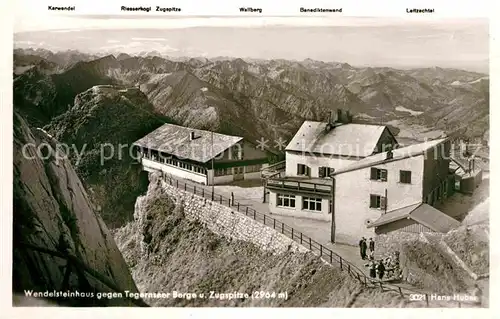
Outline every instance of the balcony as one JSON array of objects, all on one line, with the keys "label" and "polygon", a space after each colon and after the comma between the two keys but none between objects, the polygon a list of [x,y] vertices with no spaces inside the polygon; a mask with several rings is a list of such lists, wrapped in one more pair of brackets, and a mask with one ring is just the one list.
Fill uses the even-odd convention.
[{"label": "balcony", "polygon": [[327,195],[331,195],[332,181],[329,179],[311,178],[289,177],[279,177],[277,178],[270,178],[266,180],[266,188],[274,190],[284,190],[295,191],[303,193],[310,193]]}]

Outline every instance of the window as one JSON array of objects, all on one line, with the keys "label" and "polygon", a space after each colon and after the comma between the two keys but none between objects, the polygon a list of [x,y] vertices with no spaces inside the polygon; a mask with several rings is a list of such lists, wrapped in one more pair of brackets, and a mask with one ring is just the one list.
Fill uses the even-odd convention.
[{"label": "window", "polygon": [[261,170],[262,166],[262,164],[255,164],[257,165],[252,165],[246,166],[245,170],[247,174],[248,173],[259,172]]},{"label": "window", "polygon": [[329,177],[334,173],[334,169],[329,167],[319,167],[319,170],[318,175],[320,178]]},{"label": "window", "polygon": [[322,209],[322,199],[320,198],[315,198],[303,197],[302,208],[304,210],[317,211],[321,211]]},{"label": "window", "polygon": [[386,198],[382,196],[378,195],[371,194],[370,197],[370,208],[386,209]]},{"label": "window", "polygon": [[225,168],[221,168],[219,169],[215,169],[215,176],[221,176],[230,175],[231,173],[231,169],[229,168],[230,169]]},{"label": "window", "polygon": [[400,170],[400,183],[412,184],[411,183],[411,171],[408,171]]},{"label": "window", "polygon": [[295,195],[277,194],[277,206],[282,207],[287,207],[294,208],[295,206]]},{"label": "window", "polygon": [[372,168],[374,167],[371,168],[371,173],[370,178],[371,180],[386,181],[387,181],[387,170],[385,169]]},{"label": "window", "polygon": [[310,176],[310,167],[307,166],[303,164],[297,164],[297,175],[303,175]]},{"label": "window", "polygon": [[238,144],[232,147],[232,154],[231,158],[234,159],[242,160],[243,156],[243,149],[241,145]]},{"label": "window", "polygon": [[194,170],[196,173],[205,174],[206,174],[205,169],[202,167],[194,166]]}]

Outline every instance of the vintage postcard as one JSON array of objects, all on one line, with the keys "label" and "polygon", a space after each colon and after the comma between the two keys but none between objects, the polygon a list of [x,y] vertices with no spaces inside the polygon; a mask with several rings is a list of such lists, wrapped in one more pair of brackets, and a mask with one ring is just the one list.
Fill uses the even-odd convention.
[{"label": "vintage postcard", "polygon": [[434,8],[392,8],[396,16],[358,16],[353,5],[326,8],[300,5],[286,10],[295,16],[279,16],[276,8],[237,6],[220,10],[229,16],[195,14],[181,3],[166,7],[146,4],[106,6],[104,12],[90,12],[75,5],[37,4],[45,12],[38,16],[19,13],[14,30],[13,69],[13,129],[12,302],[12,306],[109,307],[440,308],[490,308],[490,151],[489,21],[487,17],[440,17]]}]

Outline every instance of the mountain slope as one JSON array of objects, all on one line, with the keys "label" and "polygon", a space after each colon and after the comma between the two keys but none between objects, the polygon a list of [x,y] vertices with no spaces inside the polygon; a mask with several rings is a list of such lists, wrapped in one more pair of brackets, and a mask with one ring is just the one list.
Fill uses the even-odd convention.
[{"label": "mountain slope", "polygon": [[90,195],[108,226],[113,227],[121,225],[127,220],[131,220],[136,197],[146,190],[147,182],[146,174],[141,169],[133,160],[132,143],[163,124],[168,119],[155,114],[145,95],[136,88],[122,89],[110,86],[96,86],[76,96],[73,107],[65,113],[53,119],[45,129],[57,139],[65,143],[69,149],[70,158],[80,176],[90,190]]},{"label": "mountain slope", "polygon": [[[216,233],[212,232],[202,221],[187,213],[188,205],[182,199],[174,198],[162,188],[157,178],[153,176],[148,192],[137,200],[135,221],[115,231],[115,238],[129,265],[140,290],[144,292],[154,291],[204,294],[205,297],[147,299],[153,306],[238,307],[258,306],[301,307],[359,307],[374,306],[397,307],[420,306],[400,297],[398,293],[366,288],[358,281],[339,268],[330,265],[311,253],[291,248],[292,241],[288,240],[288,251],[286,247],[264,250],[255,244],[256,239],[252,239],[252,221],[243,216],[240,224],[248,228],[244,236],[248,241],[235,239],[231,234],[237,229],[231,222],[218,224]],[[261,298],[239,298],[234,294],[232,298],[223,294],[246,293],[252,295],[253,291]],[[257,236],[267,237],[262,233],[254,231]],[[286,292],[287,298],[279,295]],[[210,291],[214,292],[213,298],[210,297]]]}]

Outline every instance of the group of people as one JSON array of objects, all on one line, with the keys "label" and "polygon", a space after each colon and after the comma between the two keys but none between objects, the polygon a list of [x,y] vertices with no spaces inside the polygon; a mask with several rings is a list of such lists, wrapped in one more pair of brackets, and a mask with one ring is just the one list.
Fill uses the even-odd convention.
[{"label": "group of people", "polygon": [[[365,237],[361,237],[363,238],[359,241],[360,252],[361,258],[364,260],[368,259],[372,260],[374,259],[374,255],[375,243],[371,237],[369,240],[369,241],[368,245]],[[367,248],[369,248],[370,252],[369,253],[369,257],[367,254]]]},{"label": "group of people", "polygon": [[379,280],[382,280],[387,272],[387,277],[393,277],[400,278],[399,257],[399,252],[394,252],[394,254],[378,260],[377,262],[374,257],[375,247],[375,243],[373,238],[369,238],[368,243],[365,237],[362,237],[359,243],[360,255],[363,260],[369,260],[369,263],[364,265],[369,268],[369,274],[371,278],[376,278],[378,274]]},{"label": "group of people", "polygon": [[379,280],[382,280],[387,273],[387,278],[394,279],[401,279],[401,273],[399,263],[399,252],[395,251],[392,255],[387,256],[377,261],[373,259],[367,264],[364,265],[369,268],[369,274],[371,278],[376,278],[378,274]]}]

